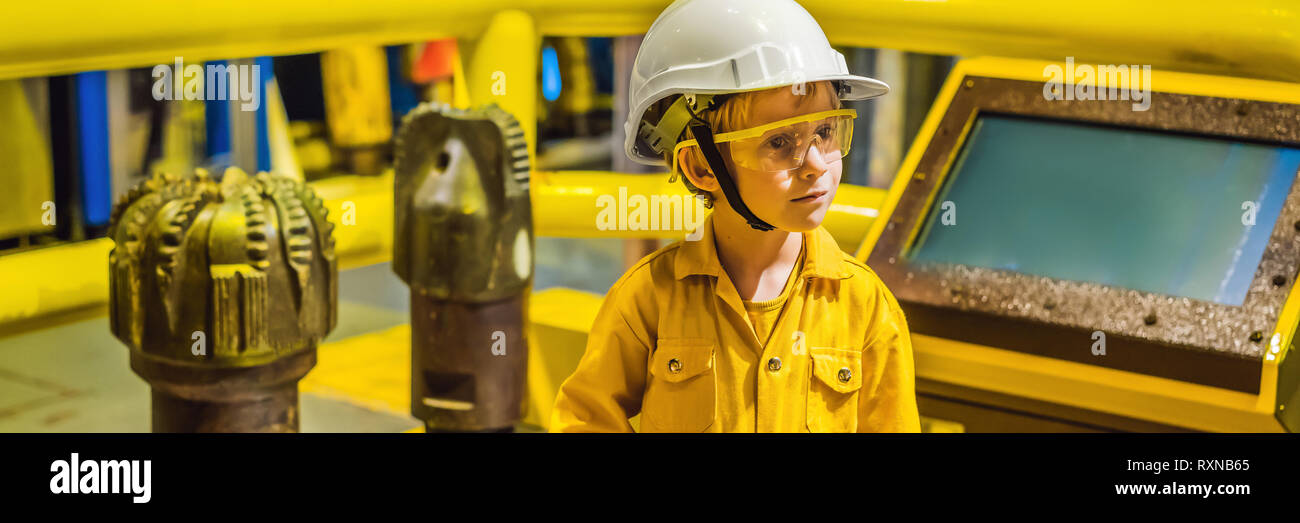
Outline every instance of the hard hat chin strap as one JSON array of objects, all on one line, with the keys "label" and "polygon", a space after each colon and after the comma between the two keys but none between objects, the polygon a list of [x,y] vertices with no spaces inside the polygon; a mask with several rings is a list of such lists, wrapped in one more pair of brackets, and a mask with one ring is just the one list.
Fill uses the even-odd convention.
[{"label": "hard hat chin strap", "polygon": [[769,231],[776,228],[762,220],[752,213],[740,196],[735,181],[727,169],[726,164],[718,150],[709,126],[698,123],[692,123],[690,127],[699,147],[719,184],[729,204],[752,228],[762,231]]}]

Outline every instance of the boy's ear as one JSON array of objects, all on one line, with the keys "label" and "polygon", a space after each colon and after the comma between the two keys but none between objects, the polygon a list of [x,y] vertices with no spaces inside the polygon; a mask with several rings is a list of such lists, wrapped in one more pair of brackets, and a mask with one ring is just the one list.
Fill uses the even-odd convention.
[{"label": "boy's ear", "polygon": [[709,192],[714,192],[721,189],[714,175],[694,148],[688,147],[678,151],[678,165],[691,184],[700,189]]}]

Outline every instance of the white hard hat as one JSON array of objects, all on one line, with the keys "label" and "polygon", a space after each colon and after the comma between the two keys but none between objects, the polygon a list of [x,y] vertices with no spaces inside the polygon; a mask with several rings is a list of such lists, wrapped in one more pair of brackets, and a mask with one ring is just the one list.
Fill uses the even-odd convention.
[{"label": "white hard hat", "polygon": [[647,31],[636,57],[629,85],[629,105],[625,149],[631,160],[650,165],[662,164],[664,148],[670,148],[687,122],[680,116],[669,115],[658,122],[642,122],[648,107],[667,97],[683,93],[693,105],[695,96],[759,90],[808,82],[839,81],[841,100],[860,100],[886,94],[890,87],[879,80],[850,74],[843,55],[832,48],[823,31],[810,14],[793,0],[677,0],[665,9]]}]

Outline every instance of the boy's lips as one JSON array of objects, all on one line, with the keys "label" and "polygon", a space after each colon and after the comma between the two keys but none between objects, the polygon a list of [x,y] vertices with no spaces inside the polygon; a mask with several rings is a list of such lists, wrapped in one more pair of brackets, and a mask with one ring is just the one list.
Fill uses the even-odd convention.
[{"label": "boy's lips", "polygon": [[791,199],[792,202],[801,203],[809,203],[818,202],[828,194],[828,191],[814,191],[800,198]]}]

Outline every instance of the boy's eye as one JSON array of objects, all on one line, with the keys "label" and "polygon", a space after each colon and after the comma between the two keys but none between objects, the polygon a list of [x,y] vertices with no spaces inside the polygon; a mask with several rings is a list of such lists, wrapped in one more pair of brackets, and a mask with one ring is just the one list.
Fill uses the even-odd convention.
[{"label": "boy's eye", "polygon": [[823,141],[829,140],[835,136],[835,131],[834,127],[829,124],[824,124],[817,129],[817,135],[821,137]]},{"label": "boy's eye", "polygon": [[790,139],[785,136],[779,135],[770,138],[764,142],[764,149],[771,151],[779,151],[789,147],[791,143]]}]

